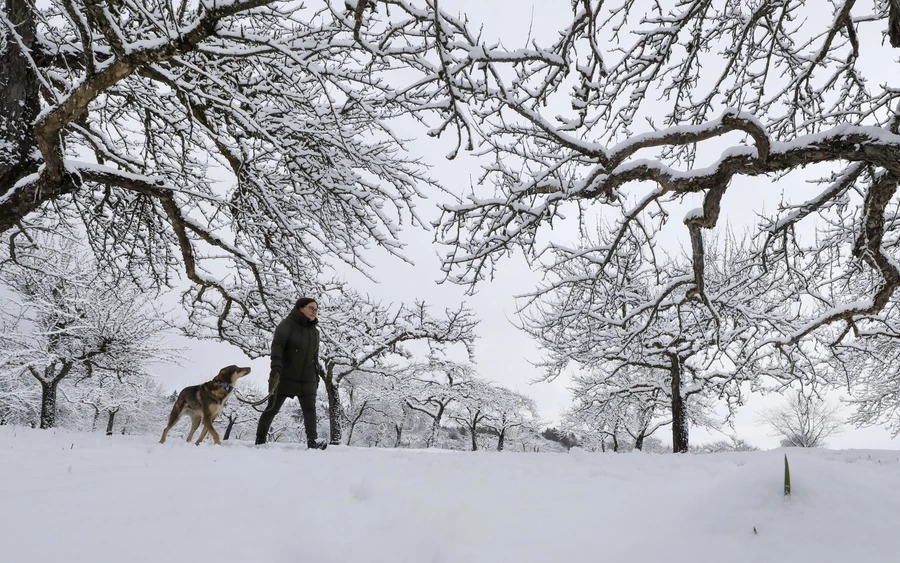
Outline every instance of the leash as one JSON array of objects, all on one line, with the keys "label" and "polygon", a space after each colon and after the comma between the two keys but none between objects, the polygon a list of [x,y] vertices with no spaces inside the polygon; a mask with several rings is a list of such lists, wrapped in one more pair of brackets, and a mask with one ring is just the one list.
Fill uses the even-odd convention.
[{"label": "leash", "polygon": [[[256,401],[246,399],[241,396],[239,392],[235,389],[234,394],[237,400],[252,407],[256,412],[264,413],[268,411],[271,407],[261,410],[255,407],[268,401],[275,396],[280,380],[280,376],[276,374],[272,391],[270,391],[268,395],[261,399]],[[274,401],[271,405],[274,406]]]}]

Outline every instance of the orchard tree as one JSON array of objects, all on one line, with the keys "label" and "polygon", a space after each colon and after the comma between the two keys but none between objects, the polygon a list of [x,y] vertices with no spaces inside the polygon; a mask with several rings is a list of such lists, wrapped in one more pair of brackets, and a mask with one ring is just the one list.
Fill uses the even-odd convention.
[{"label": "orchard tree", "polygon": [[124,427],[123,420],[128,420],[130,433],[144,433],[151,430],[156,431],[161,421],[167,417],[171,406],[167,399],[161,382],[147,371],[136,372],[125,378],[122,374],[99,369],[95,369],[81,377],[71,377],[68,385],[63,384],[58,388],[66,403],[89,409],[91,416],[90,431],[96,431],[102,415],[105,415],[105,435],[112,435],[118,419],[120,429]]},{"label": "orchard tree", "polygon": [[[241,401],[236,396],[229,398],[221,414],[221,418],[225,420],[226,426],[222,439],[227,440],[233,436],[239,439],[243,438],[245,428],[251,428],[254,433],[262,410],[265,408],[265,404],[255,407],[245,402]],[[249,397],[260,397],[265,395],[260,389],[256,389],[252,385],[242,384],[241,395],[245,394]]]},{"label": "orchard tree", "polygon": [[[28,426],[36,424],[40,418],[41,390],[35,386],[33,378],[24,372],[1,370],[0,375],[0,425],[15,425]],[[5,334],[7,329],[1,329]]]},{"label": "orchard tree", "polygon": [[[605,452],[608,441],[613,451],[626,450],[642,450],[644,441],[658,430],[672,422],[670,406],[666,396],[659,388],[634,385],[639,377],[628,372],[642,369],[628,366],[609,379],[604,379],[591,372],[574,376],[571,388],[574,404],[563,414],[563,429],[578,434],[583,445],[590,442]],[[622,444],[627,439],[627,444]]]},{"label": "orchard tree", "polygon": [[781,445],[787,447],[801,447],[808,448],[823,447],[827,438],[840,431],[843,421],[839,413],[840,407],[830,403],[814,391],[799,389],[788,394],[787,400],[783,405],[765,410],[760,415],[762,419],[781,439]]},{"label": "orchard tree", "polygon": [[849,422],[858,426],[883,425],[890,430],[893,437],[900,435],[900,376],[896,369],[896,364],[888,362],[890,358],[897,359],[896,346],[891,346],[893,356],[879,357],[873,354],[854,379],[855,385],[852,389],[850,403],[856,407],[856,411],[849,417]]},{"label": "orchard tree", "polygon": [[323,298],[320,304],[329,313],[323,316],[320,326],[321,333],[320,356],[324,368],[323,381],[329,404],[330,439],[332,444],[340,444],[342,439],[342,421],[347,420],[341,405],[341,385],[349,377],[390,377],[396,374],[395,361],[409,362],[415,357],[408,345],[414,342],[424,344],[433,354],[457,344],[463,345],[468,355],[472,357],[477,321],[472,312],[463,305],[455,309],[447,309],[441,314],[432,314],[424,303],[385,305],[353,291],[345,289],[336,296]]},{"label": "orchard tree", "polygon": [[535,402],[531,398],[519,393],[500,386],[493,386],[485,404],[488,415],[482,422],[482,427],[491,431],[497,435],[497,451],[503,451],[509,434],[520,429],[535,431],[539,426],[541,422]]},{"label": "orchard tree", "polygon": [[490,408],[497,398],[494,386],[483,380],[473,378],[461,389],[455,403],[450,410],[450,418],[467,430],[471,440],[471,451],[478,451],[478,433],[486,428],[486,422],[491,413]]},{"label": "orchard tree", "polygon": [[[0,16],[0,234],[64,225],[83,230],[105,274],[135,279],[145,288],[184,288],[179,277],[187,278],[182,301],[189,313],[190,334],[227,340],[255,357],[266,353],[273,328],[298,294],[319,293],[319,275],[333,260],[366,270],[365,250],[374,246],[401,257],[400,226],[423,224],[414,207],[435,186],[417,160],[407,155],[392,122],[395,117],[433,122],[432,135],[455,130],[460,145],[469,142],[464,107],[451,76],[463,72],[451,55],[469,34],[464,21],[437,11],[432,2],[314,0],[302,3],[279,0],[184,0],[172,3],[137,0],[1,0]],[[466,55],[463,67],[474,69],[476,60]]]},{"label": "orchard tree", "polygon": [[405,431],[410,422],[415,418],[407,403],[407,382],[401,377],[402,370],[395,374],[377,375],[358,373],[348,379],[345,388],[346,405],[344,411],[349,428],[347,443],[349,444],[355,427],[361,423],[367,427],[366,442],[377,446],[383,442],[395,448],[401,447]]},{"label": "orchard tree", "polygon": [[[615,437],[623,421],[612,414],[636,407],[636,416],[660,416],[659,405],[666,403],[675,453],[689,451],[689,421],[713,425],[710,398],[724,398],[731,412],[743,402],[743,384],[760,381],[760,366],[770,367],[779,358],[773,347],[759,343],[761,330],[769,340],[795,329],[797,283],[791,283],[796,268],[774,263],[763,271],[749,258],[752,244],[725,235],[704,262],[706,286],[699,293],[690,264],[653,247],[654,230],[648,228],[630,230],[614,239],[602,228],[596,239],[585,236],[577,248],[554,246],[547,255],[545,285],[523,301],[522,328],[538,341],[547,354],[542,363],[546,379],[555,379],[572,364],[584,372],[576,377],[576,388],[590,393],[584,398],[606,415],[602,430]],[[640,427],[650,428],[650,419],[627,425],[636,433],[635,442],[642,442]],[[803,376],[785,369],[784,378]]]},{"label": "orchard tree", "polygon": [[451,415],[449,408],[462,400],[476,376],[474,368],[469,364],[457,362],[433,356],[427,362],[410,365],[405,371],[407,382],[405,389],[407,394],[406,401],[409,408],[426,416],[431,422],[425,443],[426,448],[434,447],[436,438],[443,421]]},{"label": "orchard tree", "polygon": [[[808,361],[796,345],[813,337],[831,348],[853,340],[855,331],[871,331],[879,324],[900,281],[896,256],[898,185],[900,178],[900,79],[881,73],[884,61],[896,61],[900,44],[900,5],[892,0],[836,0],[824,3],[789,0],[751,2],[687,0],[681,2],[572,0],[568,24],[529,46],[541,56],[485,60],[479,82],[464,82],[482,152],[493,156],[476,190],[460,203],[446,206],[438,235],[449,247],[443,264],[449,281],[472,285],[489,278],[501,257],[519,251],[535,262],[566,232],[566,216],[585,224],[602,215],[605,244],[593,258],[602,269],[630,250],[629,232],[652,231],[650,247],[664,242],[653,222],[681,219],[690,247],[683,304],[698,310],[711,300],[707,250],[709,230],[719,225],[729,205],[736,210],[738,190],[751,185],[748,201],[757,202],[763,189],[784,189],[781,205],[754,206],[761,215],[751,256],[726,272],[752,265],[762,272],[782,258],[789,266],[827,257],[828,267],[799,272],[796,302],[815,306],[798,308],[796,323],[773,336],[759,330],[757,342],[749,346],[789,357],[787,363]],[[479,45],[489,54],[491,32],[479,35]],[[824,341],[829,325],[837,326],[836,339]]]},{"label": "orchard tree", "polygon": [[[786,417],[795,419],[794,426],[798,426],[802,417],[790,415],[790,410],[812,415],[821,410],[825,415],[833,408],[822,404],[804,404],[815,400],[823,387],[838,387],[847,395],[846,403],[856,409],[849,416],[847,422],[860,427],[878,425],[883,425],[895,436],[900,434],[900,372],[896,369],[900,358],[900,304],[894,295],[880,317],[874,322],[855,325],[846,336],[835,328],[810,349],[810,355],[818,359],[820,368],[818,382],[820,386],[810,386],[802,396],[797,396],[781,409]],[[807,422],[803,427],[812,427]]]},{"label": "orchard tree", "polygon": [[346,444],[351,445],[354,433],[358,426],[369,426],[382,427],[385,421],[390,420],[397,414],[399,398],[395,392],[396,378],[387,375],[362,373],[357,373],[352,377],[345,380],[345,401],[342,410],[346,420],[343,426],[347,431],[346,436]]},{"label": "orchard tree", "polygon": [[7,376],[30,375],[41,386],[40,428],[50,428],[56,425],[57,400],[59,384],[68,378],[89,378],[95,374],[114,374],[123,380],[145,376],[148,363],[173,361],[173,348],[164,341],[170,326],[161,314],[147,306],[145,293],[123,280],[111,284],[96,271],[90,256],[80,251],[76,242],[57,236],[33,239],[28,246],[19,245],[15,262],[8,258],[0,266],[0,281],[11,296],[4,298],[0,312],[5,330],[0,335],[0,369]]}]

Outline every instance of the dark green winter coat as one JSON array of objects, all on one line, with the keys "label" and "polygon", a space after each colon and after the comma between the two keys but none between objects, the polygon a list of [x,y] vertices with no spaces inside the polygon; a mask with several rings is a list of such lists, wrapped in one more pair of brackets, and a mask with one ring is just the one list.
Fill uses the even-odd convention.
[{"label": "dark green winter coat", "polygon": [[319,350],[319,332],[316,326],[317,320],[312,321],[300,311],[294,310],[277,326],[274,336],[271,351],[271,368],[280,372],[280,380],[276,393],[280,395],[295,396],[315,396],[317,391],[319,372],[318,354]]}]

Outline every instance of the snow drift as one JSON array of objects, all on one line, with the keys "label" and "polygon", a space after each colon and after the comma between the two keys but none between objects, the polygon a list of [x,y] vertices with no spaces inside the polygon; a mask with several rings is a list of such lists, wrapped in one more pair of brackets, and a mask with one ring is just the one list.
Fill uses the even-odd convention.
[{"label": "snow drift", "polygon": [[[785,450],[707,455],[596,454],[576,450],[568,454],[420,451],[333,447],[322,453],[294,444],[270,444],[259,448],[240,442],[196,447],[177,440],[159,446],[152,437],[112,436],[0,426],[0,559],[7,562],[80,561],[337,562],[630,562],[635,563],[804,561],[829,562],[898,560],[896,533],[900,528],[900,451]],[[790,499],[782,496],[783,455],[789,453],[794,491]]]}]

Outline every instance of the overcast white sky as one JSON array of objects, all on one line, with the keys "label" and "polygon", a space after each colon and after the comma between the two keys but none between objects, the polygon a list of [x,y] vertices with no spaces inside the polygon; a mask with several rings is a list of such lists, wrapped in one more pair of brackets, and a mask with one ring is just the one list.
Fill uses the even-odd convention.
[{"label": "overcast white sky", "polygon": [[[529,362],[540,359],[534,343],[510,323],[515,311],[514,296],[533,290],[539,279],[520,256],[503,261],[495,280],[481,284],[476,295],[467,297],[463,287],[436,283],[441,278],[440,256],[446,250],[433,243],[433,232],[406,230],[406,253],[416,264],[411,265],[376,251],[372,253],[374,284],[358,273],[345,268],[339,273],[360,290],[390,302],[423,300],[437,307],[452,306],[464,300],[473,308],[482,320],[476,349],[477,369],[483,377],[529,395],[536,400],[543,417],[552,423],[570,402],[565,379],[551,383],[530,384],[541,375]],[[555,38],[555,30],[563,26],[570,11],[568,0],[441,0],[440,9],[453,13],[464,10],[472,23],[485,25],[484,37],[502,36],[507,48],[522,47],[529,34],[546,42]],[[174,388],[206,380],[225,364],[249,364],[255,369],[250,380],[263,387],[268,372],[268,357],[250,362],[239,350],[228,345],[206,342],[188,341],[184,367],[167,368],[160,374],[166,384]],[[758,212],[775,207],[785,186],[773,186],[768,178],[738,180],[723,201],[724,216],[738,231],[753,225]],[[431,174],[453,193],[464,194],[479,175],[478,162],[464,153],[452,162],[444,158],[451,144],[421,136],[410,147],[433,166]],[[758,421],[756,410],[781,402],[783,398],[753,396],[736,418],[736,434],[762,448],[777,447],[777,441]],[[883,428],[848,429],[828,442],[834,448],[900,448],[900,441],[892,439]],[[666,241],[669,251],[676,251],[686,233],[676,213],[672,220],[672,240]],[[446,200],[446,195],[436,194],[419,209],[422,216],[430,221],[439,215],[434,204]],[[897,71],[897,56],[886,51],[884,60],[874,61],[886,75]],[[722,438],[699,429],[692,429],[691,441],[698,443]],[[717,148],[707,155],[714,159],[721,149]],[[696,202],[686,202],[684,210],[697,206]],[[670,441],[665,430],[657,436]],[[319,316],[327,317],[328,309],[322,309]],[[822,12],[824,17],[831,18],[829,9]],[[792,180],[792,191],[797,189],[796,180]]]}]

